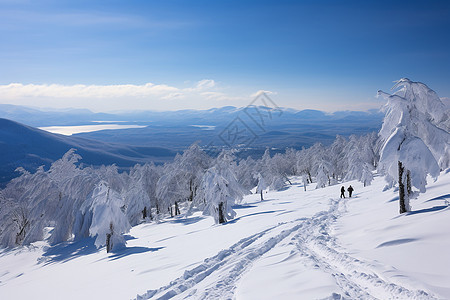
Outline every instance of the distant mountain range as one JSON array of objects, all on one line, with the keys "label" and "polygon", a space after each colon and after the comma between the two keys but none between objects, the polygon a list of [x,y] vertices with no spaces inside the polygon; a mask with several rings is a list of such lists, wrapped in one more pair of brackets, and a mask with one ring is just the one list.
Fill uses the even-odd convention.
[{"label": "distant mountain range", "polygon": [[[116,163],[120,167],[128,167],[134,164],[148,161],[165,162],[197,140],[207,150],[211,149],[216,151],[229,146],[241,149],[238,156],[245,157],[249,155],[259,156],[268,146],[277,151],[283,151],[287,147],[301,148],[310,146],[316,142],[330,144],[338,134],[346,136],[353,134],[359,135],[378,130],[382,125],[383,114],[376,110],[364,112],[352,111],[342,111],[329,114],[315,110],[297,110],[285,108],[255,107],[238,108],[230,106],[205,110],[187,110],[160,112],[146,111],[111,113],[95,113],[88,110],[77,109],[60,111],[43,110],[11,105],[0,105],[0,129],[0,183],[12,178],[14,169],[19,166],[32,170],[41,165],[48,165],[53,161],[60,158],[69,148],[77,148],[85,164],[96,165]],[[98,124],[99,120],[104,124],[135,124],[147,126],[142,128],[107,130],[75,134],[71,136],[53,134],[32,127],[92,125]]]},{"label": "distant mountain range", "polygon": [[107,130],[76,134],[76,136],[108,142],[124,143],[130,145],[155,146],[178,150],[184,149],[188,145],[196,141],[200,141],[202,145],[212,144],[218,147],[229,145],[255,149],[269,147],[280,149],[288,147],[300,148],[304,146],[308,147],[317,142],[328,144],[334,140],[337,134],[347,136],[353,134],[361,135],[373,131],[378,131],[382,124],[383,114],[377,111],[361,112],[342,111],[330,114],[314,110],[304,110],[300,111],[289,109],[271,110],[263,107],[247,108],[224,107],[224,108],[199,111],[153,112],[142,112],[135,115],[119,116],[123,119],[147,121],[147,127],[118,130]]}]

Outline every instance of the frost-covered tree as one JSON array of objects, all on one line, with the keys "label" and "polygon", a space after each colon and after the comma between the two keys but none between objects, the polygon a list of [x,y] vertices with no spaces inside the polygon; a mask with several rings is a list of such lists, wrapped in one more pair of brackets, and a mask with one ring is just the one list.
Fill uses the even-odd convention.
[{"label": "frost-covered tree", "polygon": [[304,187],[304,191],[308,190],[307,189],[308,181],[307,175],[305,174],[304,174],[302,176],[302,182]]},{"label": "frost-covered tree", "polygon": [[261,174],[258,174],[258,183],[256,189],[256,193],[260,193],[260,196],[262,202],[263,200],[263,191],[269,187],[264,179],[264,178]]},{"label": "frost-covered tree", "polygon": [[193,201],[197,192],[203,175],[205,171],[211,165],[211,158],[201,150],[197,143],[193,143],[188,149],[184,151],[182,155],[177,155],[172,163],[166,164],[163,170],[164,175],[158,180],[156,187],[157,204],[158,212],[169,210],[172,216],[179,214],[179,210],[177,210],[178,204],[185,201]]},{"label": "frost-covered tree", "polygon": [[288,178],[287,178],[283,160],[281,155],[277,155],[273,157],[270,156],[270,151],[268,147],[260,160],[260,165],[259,172],[262,176],[270,189],[274,190],[278,190],[284,187],[286,182]]},{"label": "frost-covered tree", "polygon": [[[12,180],[3,191],[6,200],[11,204],[8,209],[1,213],[0,218],[5,220],[5,223],[0,222],[0,227],[5,224],[5,228],[0,236],[2,244],[8,246],[27,244],[43,239],[44,228],[49,226],[53,227],[49,242],[54,243],[69,240],[72,236],[75,213],[92,189],[95,179],[92,170],[88,168],[82,169],[76,164],[80,158],[72,148],[61,159],[54,162],[47,172],[41,166],[35,173],[23,172],[21,176]],[[26,222],[16,222],[15,226],[7,225],[13,220],[21,220],[16,216],[26,216]],[[26,227],[16,225],[18,224],[27,224]]]},{"label": "frost-covered tree", "polygon": [[351,180],[358,180],[364,183],[364,186],[368,185],[372,182],[373,177],[371,172],[373,168],[373,157],[374,153],[373,148],[369,145],[367,145],[368,141],[368,136],[364,136],[359,138],[354,135],[350,136],[347,144],[344,148],[345,156],[344,154],[344,159],[347,165],[347,168],[344,180],[346,181]]},{"label": "frost-covered tree", "polygon": [[412,195],[412,187],[416,187],[421,192],[425,192],[426,178],[428,174],[436,178],[439,174],[440,168],[448,168],[450,153],[450,134],[435,124],[443,122],[448,116],[442,111],[443,105],[436,93],[422,83],[414,82],[404,78],[398,81],[393,89],[397,89],[392,95],[379,91],[378,94],[387,100],[384,110],[385,116],[382,127],[379,134],[383,142],[379,168],[385,172],[387,180],[391,182],[398,182],[399,187],[400,213],[410,210],[409,201]]},{"label": "frost-covered tree", "polygon": [[330,152],[332,177],[336,180],[340,180],[340,179],[344,178],[344,175],[347,168],[345,157],[345,152],[344,148],[348,141],[342,135],[337,135],[335,140],[330,147],[329,152]]},{"label": "frost-covered tree", "polygon": [[204,207],[203,209],[203,213],[214,217],[215,222],[220,224],[234,218],[236,214],[232,207],[236,201],[240,201],[242,199],[241,188],[239,187],[235,183],[227,181],[222,175],[221,176],[215,166],[205,172],[202,179],[199,192],[196,197],[199,204]]},{"label": "frost-covered tree", "polygon": [[260,173],[258,173],[257,162],[249,156],[248,158],[244,160],[240,160],[238,166],[237,164],[236,173],[236,177],[238,181],[245,189],[250,190],[255,187],[258,183],[258,177],[256,176]]},{"label": "frost-covered tree", "polygon": [[125,247],[126,243],[124,236],[125,233],[128,233],[131,227],[126,216],[126,208],[120,194],[109,187],[108,183],[101,181],[95,188],[90,197],[83,205],[81,209],[86,214],[90,214],[89,235],[95,238],[95,244],[97,248],[104,246],[106,247],[107,252],[115,251]]},{"label": "frost-covered tree", "polygon": [[371,185],[372,182],[374,177],[373,178],[372,167],[367,163],[365,163],[362,168],[361,177],[358,179],[363,183],[364,187]]},{"label": "frost-covered tree", "polygon": [[323,161],[319,166],[317,170],[317,173],[316,177],[317,183],[316,188],[323,188],[328,184],[329,178],[327,174],[327,168],[324,163]]},{"label": "frost-covered tree", "polygon": [[311,156],[314,162],[313,167],[311,171],[315,175],[317,183],[316,188],[322,188],[328,185],[334,184],[332,176],[331,177],[332,171],[332,166],[331,162],[330,155],[325,147],[321,143],[317,143],[311,147],[312,151]]},{"label": "frost-covered tree", "polygon": [[300,151],[297,154],[297,163],[296,168],[298,173],[307,175],[309,183],[312,183],[312,179],[313,159],[313,154],[312,147],[308,148],[304,148]]},{"label": "frost-covered tree", "polygon": [[127,215],[132,226],[139,224],[143,219],[148,221],[153,219],[152,209],[154,209],[156,215],[156,184],[161,176],[160,169],[152,163],[151,164],[139,165],[135,165],[130,171],[125,190],[122,194],[123,197],[127,206]]}]

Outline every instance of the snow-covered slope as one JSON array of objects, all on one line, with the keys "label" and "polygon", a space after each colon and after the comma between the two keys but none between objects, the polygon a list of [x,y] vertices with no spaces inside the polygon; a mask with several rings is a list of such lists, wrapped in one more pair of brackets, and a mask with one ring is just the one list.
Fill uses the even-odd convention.
[{"label": "snow-covered slope", "polygon": [[258,194],[246,196],[243,204],[235,207],[237,214],[236,219],[223,225],[214,225],[213,219],[196,214],[192,216],[166,219],[158,223],[143,224],[132,228],[126,250],[113,254],[107,254],[105,249],[97,250],[90,239],[73,244],[67,243],[49,247],[42,241],[30,247],[0,251],[0,299],[128,299],[141,295],[137,298],[188,299],[313,299],[419,299],[450,298],[450,260],[447,253],[450,245],[450,210],[448,206],[450,181],[450,173],[441,175],[437,182],[429,184],[427,192],[411,202],[414,212],[399,216],[396,192],[390,190],[383,192],[384,180],[377,176],[372,186],[364,187],[358,182],[349,182],[355,189],[354,198],[338,199],[340,186],[333,186],[315,190],[312,184],[305,193],[299,179],[283,191],[267,193],[262,203]]}]

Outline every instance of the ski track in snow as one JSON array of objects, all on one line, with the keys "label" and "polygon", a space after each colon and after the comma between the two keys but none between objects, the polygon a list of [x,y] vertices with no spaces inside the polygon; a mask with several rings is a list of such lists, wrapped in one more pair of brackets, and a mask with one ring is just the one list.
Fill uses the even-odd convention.
[{"label": "ski track in snow", "polygon": [[[282,223],[240,240],[229,248],[221,251],[215,256],[205,259],[203,263],[190,270],[186,270],[182,276],[172,281],[167,285],[155,290],[149,290],[145,294],[137,296],[136,300],[153,299],[159,299],[164,300],[173,298],[180,299],[234,299],[234,293],[238,282],[244,273],[251,268],[253,262],[272,249],[282,241],[290,237],[290,244],[296,247],[290,254],[298,254],[305,258],[317,268],[333,276],[337,285],[341,290],[341,294],[333,294],[328,299],[438,299],[432,293],[404,286],[400,283],[391,282],[376,272],[374,263],[366,262],[351,256],[339,245],[334,237],[330,234],[331,226],[342,213],[346,211],[345,200],[330,199],[330,207],[328,211],[322,211],[309,218],[302,218],[286,223]],[[212,278],[216,278],[212,283],[208,283]]]}]

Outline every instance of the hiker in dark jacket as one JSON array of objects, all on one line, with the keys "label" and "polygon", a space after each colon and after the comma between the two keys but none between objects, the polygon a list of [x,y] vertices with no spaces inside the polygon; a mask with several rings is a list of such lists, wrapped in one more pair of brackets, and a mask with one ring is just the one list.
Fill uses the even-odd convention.
[{"label": "hiker in dark jacket", "polygon": [[343,185],[341,188],[341,193],[340,198],[345,198],[345,188]]},{"label": "hiker in dark jacket", "polygon": [[352,193],[354,189],[352,189],[354,188],[350,185],[347,190],[349,193],[349,197],[352,197]]}]

